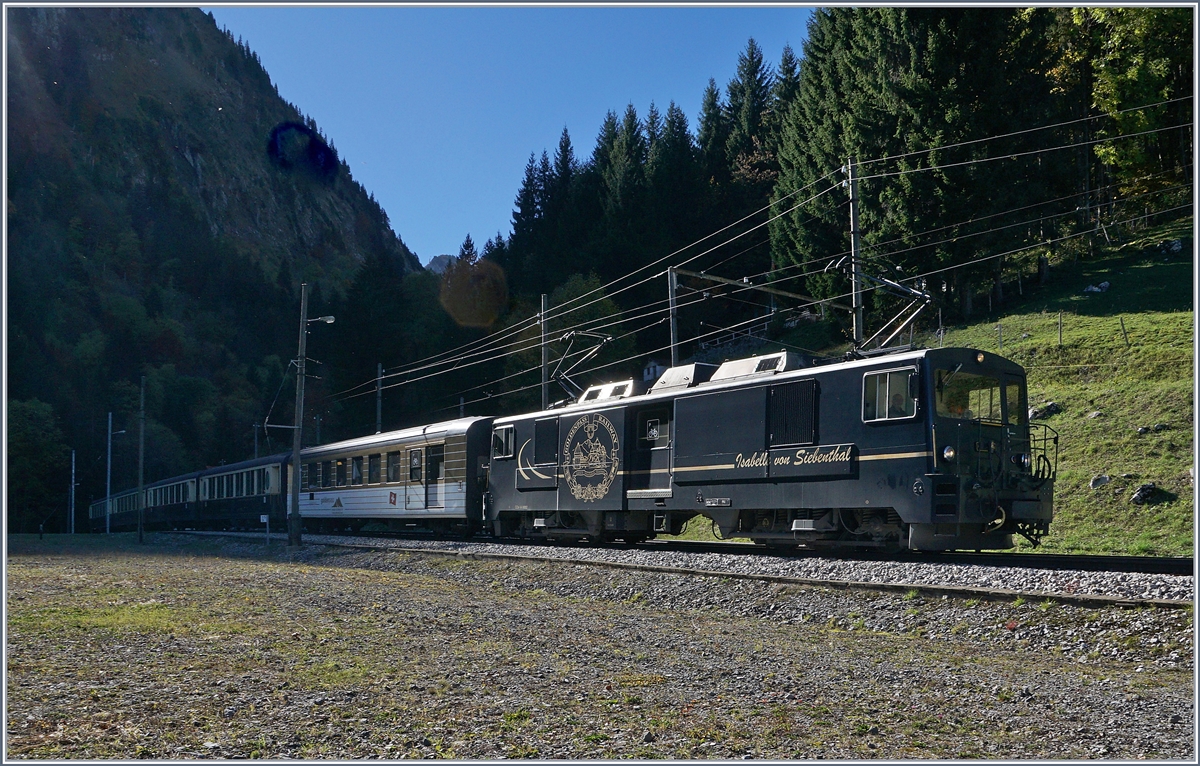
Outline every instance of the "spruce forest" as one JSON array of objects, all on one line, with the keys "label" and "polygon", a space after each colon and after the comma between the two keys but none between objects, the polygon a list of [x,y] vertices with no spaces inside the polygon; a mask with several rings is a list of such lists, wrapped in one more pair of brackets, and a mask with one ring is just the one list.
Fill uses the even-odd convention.
[{"label": "spruce forest", "polygon": [[[136,485],[139,388],[146,381],[146,481],[288,448],[291,420],[300,283],[310,283],[309,316],[337,315],[309,337],[305,444],[375,432],[377,364],[384,367],[383,430],[473,414],[507,414],[540,405],[540,302],[547,295],[551,367],[574,365],[590,342],[558,340],[569,329],[608,334],[613,339],[571,375],[582,384],[641,376],[649,359],[669,365],[667,266],[719,277],[727,282],[679,275],[680,360],[722,360],[767,344],[825,356],[847,348],[851,316],[827,302],[849,303],[850,205],[846,171],[853,165],[864,268],[934,294],[917,332],[990,317],[1066,259],[1087,258],[1097,239],[1187,216],[1192,206],[1193,12],[1191,8],[838,8],[816,11],[800,50],[764,51],[752,40],[731,55],[728,82],[708,81],[700,114],[690,118],[667,95],[644,111],[614,105],[588,145],[565,129],[556,147],[534,147],[516,192],[511,226],[477,246],[469,235],[443,275],[422,268],[373,198],[341,164],[317,174],[267,151],[273,126],[297,124],[336,159],[336,139],[279,96],[254,52],[195,9],[10,9],[8,34],[7,399],[9,531],[64,530],[71,448],[77,452],[77,529],[90,500],[104,496],[108,412],[114,416],[113,491]],[[868,328],[880,326],[903,306],[899,299],[875,289],[865,295]]]}]

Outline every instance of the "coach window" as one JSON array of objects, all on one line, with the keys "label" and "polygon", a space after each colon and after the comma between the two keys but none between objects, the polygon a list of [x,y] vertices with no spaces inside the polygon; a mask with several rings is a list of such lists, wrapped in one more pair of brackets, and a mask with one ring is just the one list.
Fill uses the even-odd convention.
[{"label": "coach window", "polygon": [[388,465],[388,482],[393,483],[397,483],[403,481],[402,472],[403,468],[402,457],[402,453],[398,451],[387,453]]},{"label": "coach window", "polygon": [[493,458],[500,459],[513,457],[514,451],[514,426],[509,425],[496,428],[493,433],[492,448]]},{"label": "coach window", "polygon": [[371,484],[377,484],[381,483],[381,454],[371,454],[368,460],[368,482]]},{"label": "coach window", "polygon": [[868,374],[864,376],[863,391],[863,422],[906,419],[914,417],[916,412],[916,402],[912,395],[910,380],[915,378],[915,369],[902,370]]},{"label": "coach window", "polygon": [[360,456],[351,458],[351,484],[355,485],[359,485],[363,484],[363,457]]},{"label": "coach window", "polygon": [[411,483],[422,483],[422,471],[423,451],[419,448],[408,450],[409,464],[409,474],[408,481]]},{"label": "coach window", "polygon": [[347,461],[344,459],[335,460],[335,478],[336,486],[342,487],[347,485]]}]

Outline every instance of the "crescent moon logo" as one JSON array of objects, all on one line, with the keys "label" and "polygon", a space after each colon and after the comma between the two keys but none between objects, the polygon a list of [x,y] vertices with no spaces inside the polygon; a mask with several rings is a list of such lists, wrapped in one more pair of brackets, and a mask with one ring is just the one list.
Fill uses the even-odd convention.
[{"label": "crescent moon logo", "polygon": [[552,478],[541,473],[531,464],[527,466],[523,464],[523,450],[530,444],[532,440],[527,440],[522,445],[518,452],[518,471],[523,479],[529,480],[529,476],[526,472],[526,468],[537,477],[543,479],[549,479]]}]

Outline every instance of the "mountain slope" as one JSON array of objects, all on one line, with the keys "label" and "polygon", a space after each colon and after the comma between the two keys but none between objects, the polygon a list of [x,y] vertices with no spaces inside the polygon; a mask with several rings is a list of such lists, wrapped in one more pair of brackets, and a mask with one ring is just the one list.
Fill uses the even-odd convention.
[{"label": "mountain slope", "polygon": [[[7,298],[8,401],[49,403],[21,408],[47,422],[25,423],[29,434],[56,434],[80,454],[81,503],[103,492],[107,413],[114,412],[114,428],[134,435],[114,438],[113,488],[136,482],[136,411],[140,376],[147,379],[147,480],[253,454],[256,424],[276,404],[274,423],[289,411],[287,363],[295,348],[299,283],[313,284],[310,312],[333,313],[344,303],[367,263],[400,281],[424,275],[416,258],[390,228],[385,212],[349,173],[311,120],[280,97],[254,54],[197,9],[6,8],[8,57]],[[336,326],[309,347],[321,354],[320,342],[352,343]],[[58,461],[49,476],[66,476],[65,450],[43,445]],[[279,125],[285,127],[271,155],[267,142]]]}]

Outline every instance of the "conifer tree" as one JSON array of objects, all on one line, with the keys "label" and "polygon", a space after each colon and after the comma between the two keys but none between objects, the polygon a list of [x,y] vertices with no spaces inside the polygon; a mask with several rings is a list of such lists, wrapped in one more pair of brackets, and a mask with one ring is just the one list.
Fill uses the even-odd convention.
[{"label": "conifer tree", "polygon": [[726,145],[730,132],[729,122],[720,92],[714,79],[710,78],[702,98],[701,113],[698,126],[697,142],[700,154],[701,165],[706,181],[712,185],[722,185],[728,179],[728,165],[726,157]]},{"label": "conifer tree", "polygon": [[763,52],[752,37],[745,51],[739,54],[736,77],[729,82],[726,89],[728,101],[726,108],[731,129],[726,142],[726,153],[729,163],[734,166],[739,158],[755,153],[761,143],[764,123],[768,116],[775,76],[764,60]]}]

